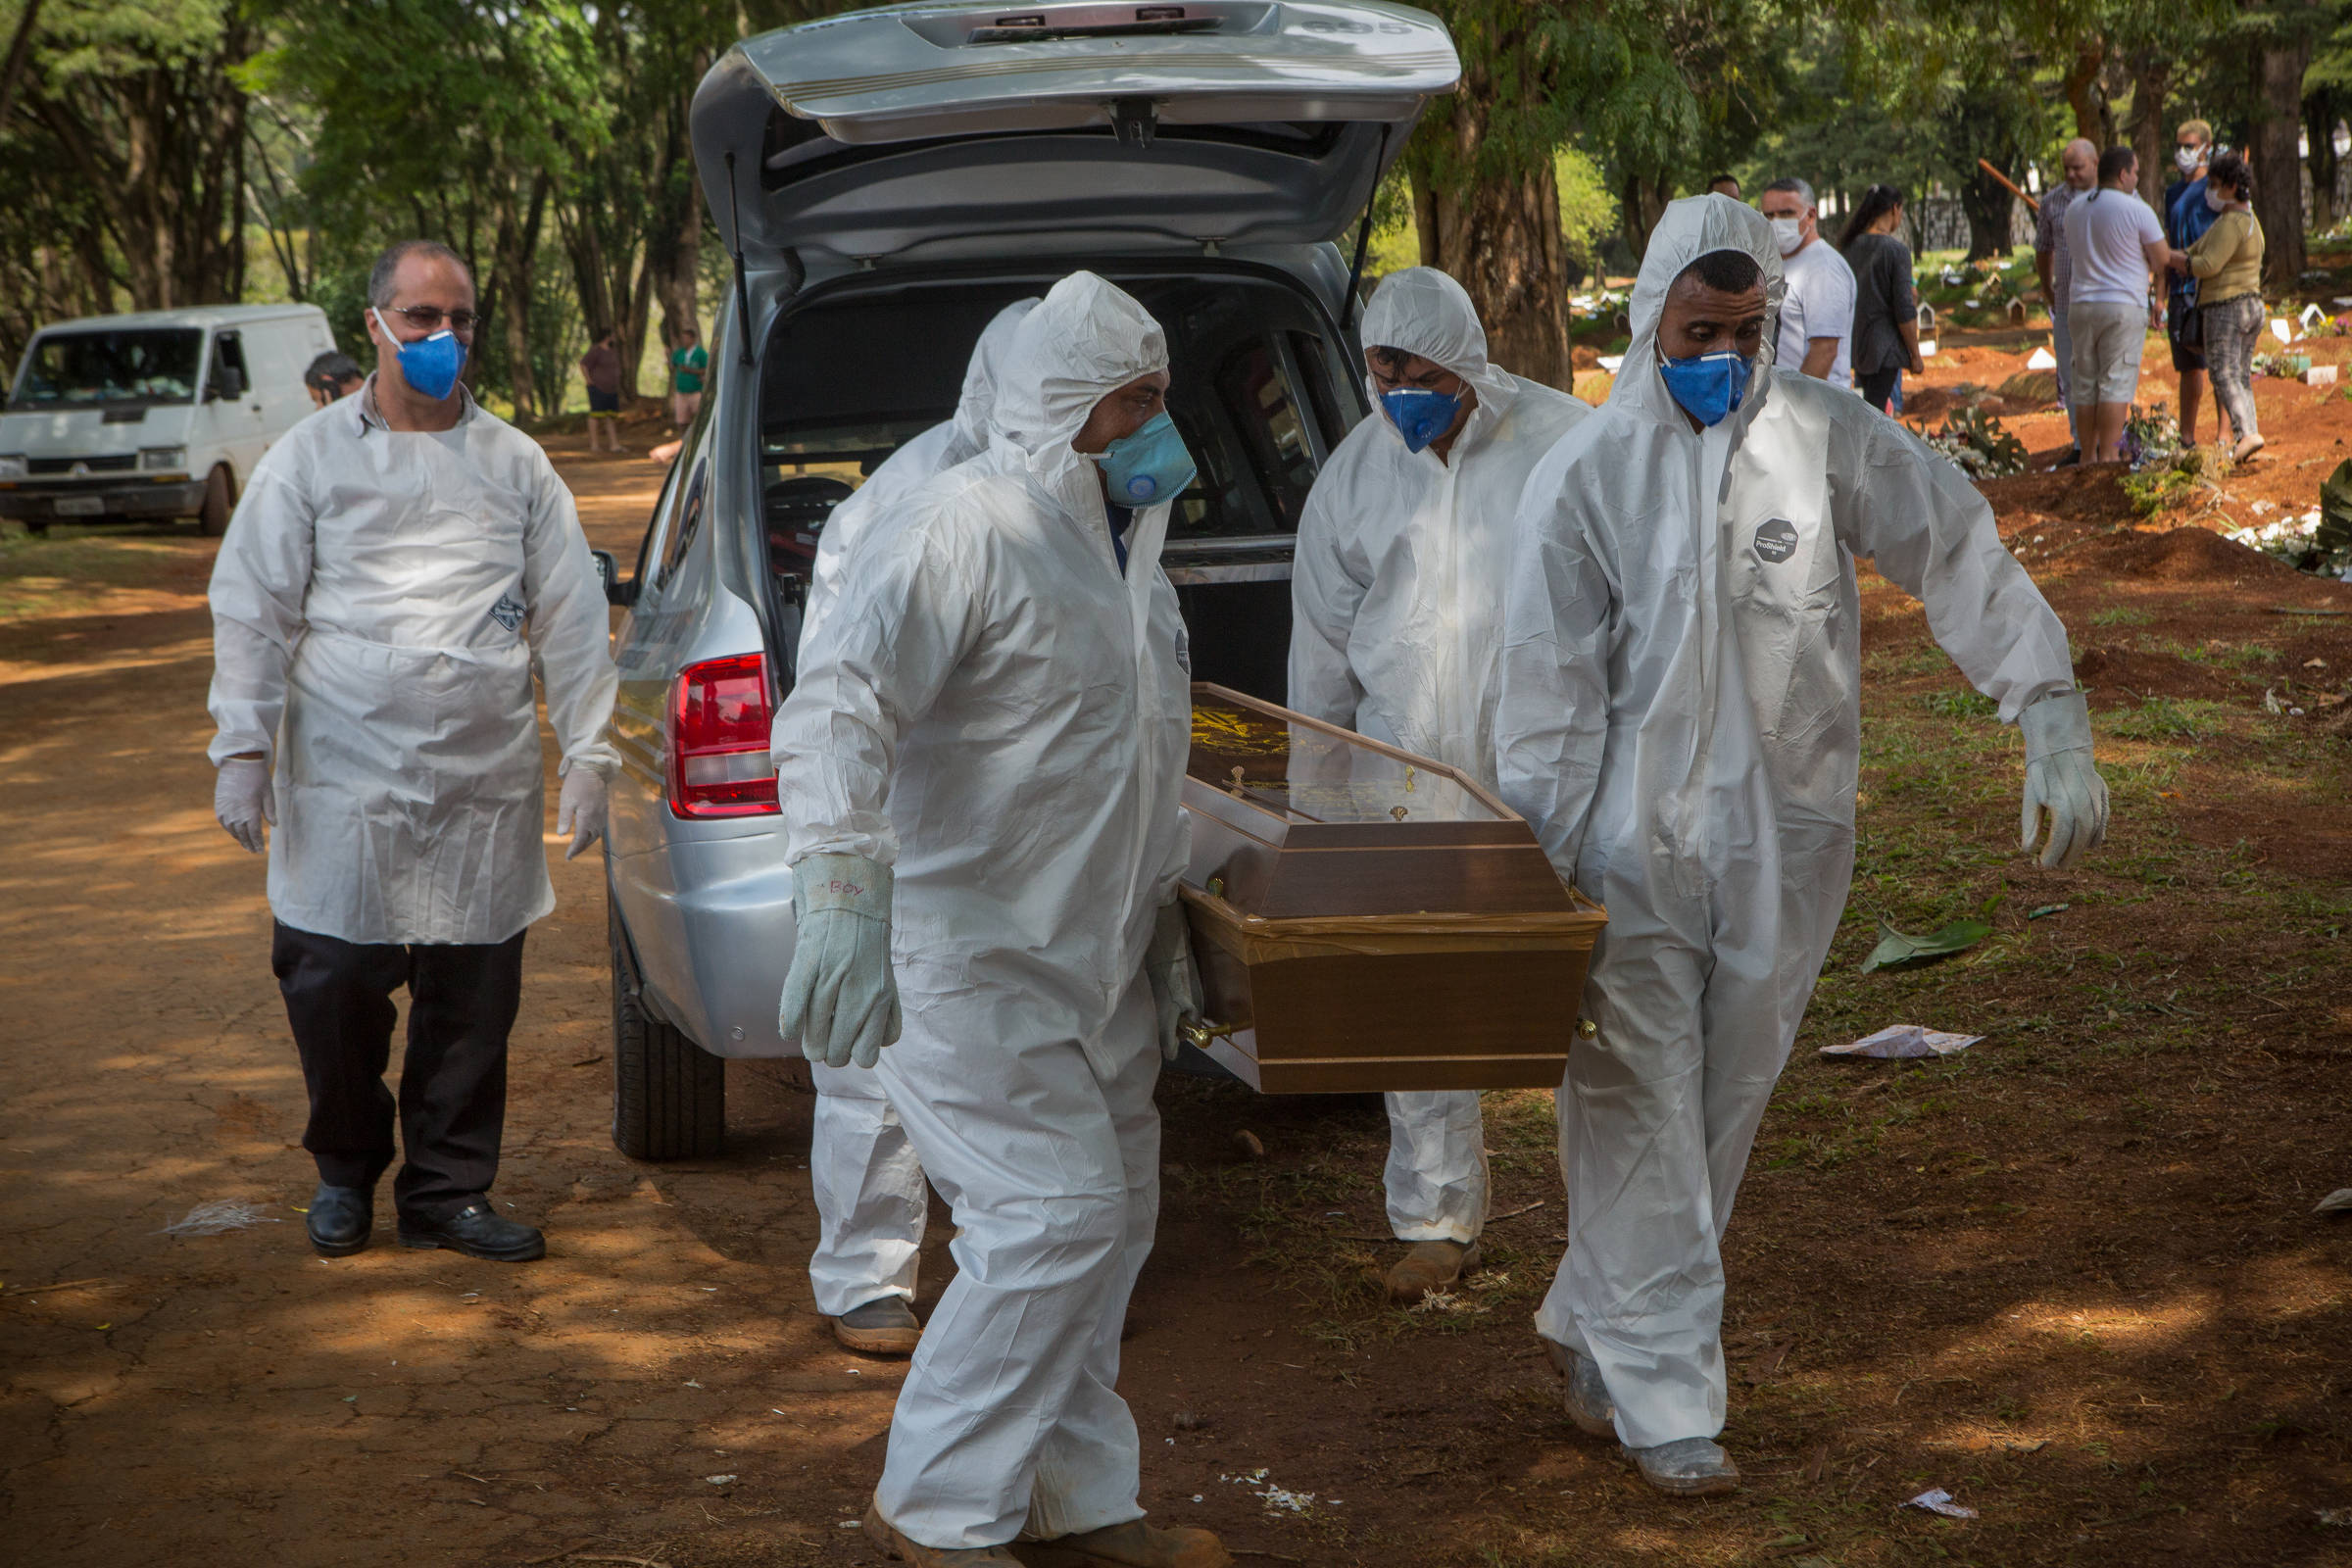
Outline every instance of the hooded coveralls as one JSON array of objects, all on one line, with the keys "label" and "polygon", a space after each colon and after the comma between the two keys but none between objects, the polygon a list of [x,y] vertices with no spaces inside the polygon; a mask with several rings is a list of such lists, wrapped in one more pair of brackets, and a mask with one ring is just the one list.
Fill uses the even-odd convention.
[{"label": "hooded coveralls", "polygon": [[[1294,622],[1287,700],[1299,711],[1461,768],[1491,789],[1494,784],[1493,732],[1503,592],[1513,519],[1527,476],[1547,450],[1591,412],[1581,401],[1490,365],[1485,334],[1465,290],[1442,270],[1415,267],[1391,275],[1373,296],[1359,335],[1365,346],[1388,346],[1430,360],[1470,383],[1477,401],[1444,461],[1433,451],[1409,452],[1393,421],[1380,412],[1359,423],[1330,456],[1309,496],[1299,527],[1293,573]],[[1393,1136],[1385,1182],[1390,1225],[1400,1240],[1471,1243],[1484,1225],[1489,1186],[1479,1096],[1474,1092],[1393,1092],[1385,1096]]]},{"label": "hooded coveralls", "polygon": [[1133,514],[1122,575],[1094,463],[1069,445],[1101,397],[1168,364],[1162,331],[1130,296],[1085,271],[1060,281],[1015,332],[986,454],[933,480],[856,560],[774,731],[788,860],[843,852],[896,866],[892,952],[905,1030],[875,1070],[924,1167],[955,1210],[958,1272],[932,1317],[900,1396],[876,1506],[909,1540],[940,1548],[1002,1545],[1026,1529],[1054,1538],[1139,1518],[1137,1429],[1115,1387],[1124,1305],[1154,1234],[1159,1124],[1151,1097],[1159,1066],[1154,1004],[1142,968],[1158,906],[1174,898],[1190,842],[1179,801],[1192,713],[1177,598],[1157,565],[1169,506]]},{"label": "hooded coveralls", "polygon": [[[808,1270],[818,1311],[835,1317],[886,1296],[912,1301],[928,1204],[925,1174],[874,1071],[815,1064],[809,1069],[817,1097],[812,1123],[810,1175],[821,1234]],[[843,563],[854,543],[867,537],[938,474],[986,451],[999,375],[1015,329],[1038,301],[1029,298],[1007,306],[985,328],[969,359],[956,415],[900,448],[828,515],[820,535],[800,639],[803,653],[814,647],[817,628],[839,600]]]},{"label": "hooded coveralls", "polygon": [[1858,558],[1924,603],[1932,634],[2006,719],[2074,684],[2064,628],[1997,537],[1990,508],[1962,474],[1903,428],[1836,387],[1759,364],[1741,409],[1714,427],[1695,431],[1657,374],[1656,332],[1669,284],[1705,252],[1737,249],[1757,261],[1777,310],[1781,262],[1766,220],[1738,202],[1710,196],[1673,202],[1652,238],[1632,300],[1632,344],[1609,400],[1540,464],[1526,488],[1512,571],[1496,729],[1502,796],[1535,823],[1555,865],[1609,909],[1584,1004],[1597,1034],[1574,1040],[1557,1109],[1570,1210],[1570,1245],[1537,1321],[1543,1335],[1597,1360],[1629,1447],[1716,1435],[1725,1421],[1726,1382],[1719,1336],[1725,1281],[1718,1248],[1755,1133],[1839,920],[1850,881],[1859,744]]},{"label": "hooded coveralls", "polygon": [[400,1108],[407,1161],[395,1187],[402,1211],[441,1218],[490,1184],[503,1123],[506,1042],[518,998],[521,932],[555,906],[544,848],[544,797],[532,666],[540,666],[562,764],[611,772],[618,759],[603,737],[616,692],[604,595],[570,495],[536,443],[466,399],[459,424],[444,432],[391,431],[377,414],[372,377],[361,393],[315,414],[290,430],[259,463],[223,540],[209,588],[215,628],[212,760],[257,753],[271,759],[278,822],[269,844],[268,900],[279,925],[273,954],[312,1097],[308,1148],[330,1185],[371,1187],[392,1156],[393,1099],[382,1082],[393,1013],[387,992],[406,982],[414,997]]}]

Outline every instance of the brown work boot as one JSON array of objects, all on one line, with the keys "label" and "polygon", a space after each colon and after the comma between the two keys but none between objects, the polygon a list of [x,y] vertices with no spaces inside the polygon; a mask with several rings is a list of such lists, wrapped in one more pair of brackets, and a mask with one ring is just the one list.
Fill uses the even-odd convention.
[{"label": "brown work boot", "polygon": [[878,1505],[870,1502],[861,1527],[866,1539],[893,1560],[912,1564],[916,1568],[1023,1568],[1021,1561],[1003,1545],[974,1548],[935,1548],[909,1541],[879,1514]]},{"label": "brown work boot", "polygon": [[1235,1560],[1212,1532],[1196,1528],[1162,1529],[1139,1519],[1022,1547],[1022,1559],[1033,1568],[1231,1568]]},{"label": "brown work boot", "polygon": [[918,1346],[922,1330],[918,1321],[904,1298],[894,1295],[867,1301],[832,1320],[835,1337],[842,1346],[855,1351],[882,1355],[910,1355]]},{"label": "brown work boot", "polygon": [[1563,1383],[1563,1407],[1573,1424],[1587,1436],[1615,1437],[1613,1402],[1595,1360],[1540,1335],[1539,1337]]},{"label": "brown work boot", "polygon": [[1386,1287],[1392,1301],[1417,1302],[1430,1293],[1447,1290],[1457,1283],[1461,1275],[1477,1267],[1481,1256],[1477,1243],[1464,1244],[1445,1241],[1429,1241],[1413,1244],[1405,1255],[1386,1274]]}]

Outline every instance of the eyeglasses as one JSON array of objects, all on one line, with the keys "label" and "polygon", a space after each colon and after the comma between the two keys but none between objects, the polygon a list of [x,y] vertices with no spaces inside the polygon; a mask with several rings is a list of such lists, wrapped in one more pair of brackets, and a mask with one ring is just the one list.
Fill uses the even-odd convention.
[{"label": "eyeglasses", "polygon": [[401,307],[389,306],[380,308],[400,315],[412,324],[428,333],[439,330],[446,319],[448,326],[456,332],[466,333],[474,329],[482,319],[481,314],[468,310],[445,311],[429,306]]}]

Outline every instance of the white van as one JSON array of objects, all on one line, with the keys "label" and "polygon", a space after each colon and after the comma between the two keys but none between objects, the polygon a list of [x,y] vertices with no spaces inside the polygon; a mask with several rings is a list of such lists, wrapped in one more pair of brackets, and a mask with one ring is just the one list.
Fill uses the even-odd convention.
[{"label": "white van", "polygon": [[221,534],[245,481],[269,445],[315,409],[302,377],[314,357],[336,347],[325,315],[315,305],[222,306],[82,318],[46,326],[30,341],[0,417],[0,514],[41,534],[53,521],[196,517],[205,535]]}]

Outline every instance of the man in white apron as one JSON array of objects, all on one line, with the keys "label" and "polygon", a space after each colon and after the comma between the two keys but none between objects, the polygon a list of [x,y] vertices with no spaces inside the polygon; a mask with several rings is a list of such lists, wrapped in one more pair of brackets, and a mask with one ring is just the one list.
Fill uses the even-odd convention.
[{"label": "man in white apron", "polygon": [[394,1097],[384,1084],[397,987],[411,991],[410,1025],[397,1107],[405,1162],[394,1186],[402,1244],[510,1261],[544,1255],[540,1232],[496,1213],[489,1202],[503,1133],[507,1039],[518,1006],[523,930],[554,907],[542,835],[544,793],[532,676],[537,664],[563,757],[558,827],[576,856],[604,831],[607,775],[618,759],[602,738],[616,691],[604,598],[570,496],[537,444],[474,404],[458,380],[476,322],[473,285],[460,258],[437,243],[407,240],[384,253],[370,278],[368,318],[379,367],[361,391],[297,424],[258,465],[223,541],[211,583],[217,664],[210,695],[219,820],[250,852],[269,851],[268,894],[275,921],[272,956],[310,1093],[306,1139],[322,1183],[309,1209],[308,1235],[322,1256],[355,1253],[370,1241],[374,1184],[393,1159]]}]

